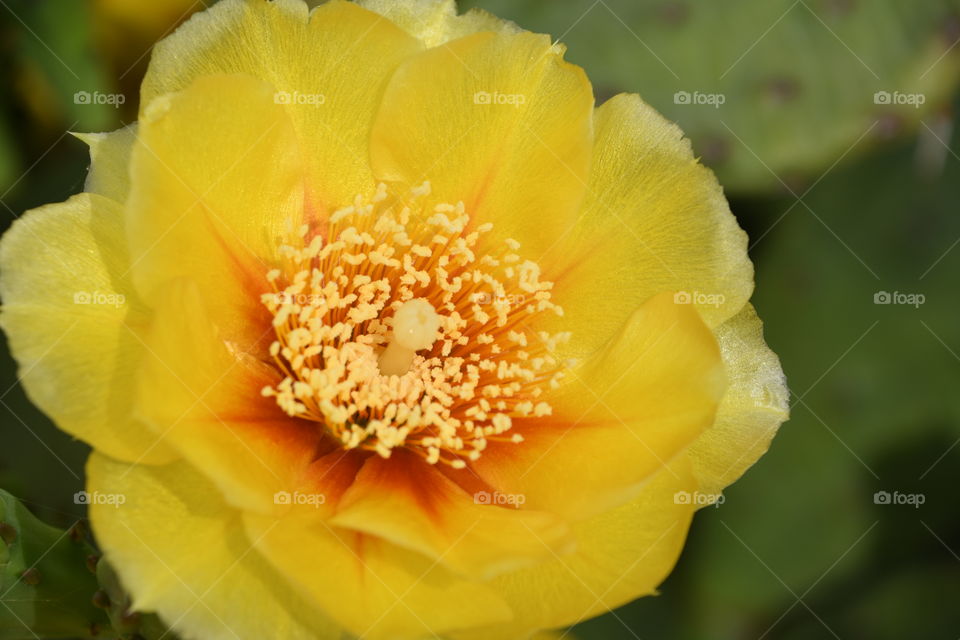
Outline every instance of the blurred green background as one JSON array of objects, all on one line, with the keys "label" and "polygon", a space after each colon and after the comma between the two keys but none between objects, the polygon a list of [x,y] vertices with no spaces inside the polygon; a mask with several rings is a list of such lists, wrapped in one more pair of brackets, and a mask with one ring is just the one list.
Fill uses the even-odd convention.
[{"label": "blurred green background", "polygon": [[[755,304],[766,324],[767,341],[780,356],[792,391],[792,415],[766,456],[726,493],[725,504],[698,513],[685,552],[657,598],[646,598],[575,628],[577,638],[707,639],[920,638],[955,640],[960,634],[960,512],[955,491],[960,485],[960,151],[954,125],[960,109],[960,0],[469,0],[462,7],[479,6],[568,44],[568,59],[587,68],[600,101],[620,91],[637,92],[690,135],[697,155],[717,172],[741,225],[748,231],[757,270]],[[0,227],[4,228],[25,210],[81,192],[88,162],[85,146],[65,132],[110,130],[135,119],[138,86],[153,42],[205,3],[186,0],[0,0],[2,85],[0,91]],[[55,429],[25,398],[6,347],[0,355],[0,483],[46,520],[66,527],[83,512],[71,499],[81,487],[86,448]],[[875,493],[923,496],[923,505],[883,504]],[[124,105],[101,104],[76,97],[80,93],[125,96]]]}]

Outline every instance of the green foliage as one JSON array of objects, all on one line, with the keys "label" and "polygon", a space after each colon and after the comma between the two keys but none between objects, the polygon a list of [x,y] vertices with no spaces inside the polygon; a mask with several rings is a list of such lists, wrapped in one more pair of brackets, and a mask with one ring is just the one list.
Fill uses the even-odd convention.
[{"label": "green foliage", "polygon": [[97,587],[96,577],[88,566],[94,550],[84,539],[82,527],[76,525],[66,532],[42,523],[11,495],[0,490],[0,602],[0,640],[14,640],[41,637],[50,638],[93,638],[108,622],[106,616],[92,604],[91,598]]},{"label": "green foliage", "polygon": [[[956,524],[950,513],[956,500],[941,488],[957,484],[956,463],[942,458],[960,436],[960,409],[954,397],[960,382],[960,331],[956,322],[956,289],[960,254],[950,250],[960,231],[955,212],[960,162],[947,162],[944,175],[933,178],[920,171],[910,148],[828,175],[799,206],[783,201],[769,210],[787,212],[759,247],[757,305],[764,319],[768,341],[781,358],[793,392],[793,417],[780,433],[770,454],[731,490],[721,515],[707,523],[701,558],[700,599],[710,604],[707,618],[714,620],[750,612],[758,618],[788,606],[810,586],[809,602],[822,614],[845,602],[847,612],[865,606],[850,590],[830,587],[853,582],[877,590],[873,580],[899,581],[898,555],[915,568],[955,561],[936,537],[956,543]],[[876,491],[922,494],[926,502],[919,507],[874,504]],[[936,606],[926,622],[944,629],[956,615]],[[863,633],[851,619],[838,611],[835,624],[851,626],[841,638]],[[878,628],[862,637],[897,638],[892,628]],[[904,536],[898,543],[883,543],[888,536]]]},{"label": "green foliage", "polygon": [[117,632],[119,640],[159,640],[163,638],[170,640],[176,640],[176,635],[171,632],[152,614],[145,614],[132,610],[130,595],[124,591],[114,570],[106,561],[101,560],[97,565],[96,573],[101,588],[95,596],[95,600],[106,610],[113,628]]},{"label": "green foliage", "polygon": [[17,179],[17,173],[19,166],[19,155],[12,139],[8,124],[3,116],[0,114],[0,189],[5,189]]},{"label": "green foliage", "polygon": [[114,95],[113,85],[94,44],[91,26],[91,3],[68,0],[46,0],[42,2],[15,3],[14,12],[29,30],[21,34],[16,43],[21,76],[20,89],[24,92],[50,95],[26,95],[21,98],[27,102],[41,99],[65,122],[65,126],[78,131],[97,131],[110,130],[116,126],[118,113],[113,105],[97,100],[97,96]]},{"label": "green foliage", "polygon": [[[636,92],[671,120],[678,123],[728,191],[755,192],[781,189],[769,168],[789,181],[800,181],[833,163],[870,130],[857,148],[868,146],[868,141],[920,127],[920,120],[944,107],[960,80],[960,48],[949,49],[960,35],[960,4],[955,0],[801,0],[577,0],[560,4],[550,0],[471,0],[462,6],[480,6],[529,28],[552,34],[568,45],[568,59],[585,67],[602,99],[619,92]],[[922,93],[922,106],[875,104],[875,93],[888,91],[891,103]],[[699,99],[723,104],[694,104]]]},{"label": "green foliage", "polygon": [[42,638],[92,638],[126,640],[177,640],[154,615],[132,611],[130,597],[123,589],[114,571],[86,541],[86,531],[81,520],[65,531],[41,522],[10,494],[0,489],[0,640],[21,640]]},{"label": "green foliage", "polygon": [[[945,631],[960,628],[960,615],[946,596],[960,571],[960,523],[956,516],[957,457],[960,453],[960,406],[955,400],[960,381],[960,325],[956,323],[960,222],[956,215],[960,162],[948,154],[942,173],[933,176],[910,145],[831,172],[799,204],[794,198],[733,202],[756,243],[757,289],[754,301],[765,324],[766,339],[780,357],[792,391],[792,414],[766,455],[726,492],[724,505],[699,512],[679,566],[663,586],[660,598],[641,600],[582,627],[581,638],[627,637],[625,623],[640,637],[679,640],[772,638],[794,640],[833,637],[824,623],[840,637],[897,640],[904,637],[951,638]],[[875,491],[924,495],[922,506],[875,504]],[[924,294],[923,304],[874,304],[875,294]]]}]

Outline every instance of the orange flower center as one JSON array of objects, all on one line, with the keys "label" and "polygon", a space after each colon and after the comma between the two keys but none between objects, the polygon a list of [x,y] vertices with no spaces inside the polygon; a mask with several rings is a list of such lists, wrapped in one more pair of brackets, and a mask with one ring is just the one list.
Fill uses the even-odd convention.
[{"label": "orange flower center", "polygon": [[517,241],[508,239],[491,251],[478,252],[494,225],[488,223],[471,228],[463,204],[426,205],[429,182],[413,190],[408,200],[389,203],[384,184],[369,202],[358,196],[353,205],[335,212],[322,230],[303,225],[278,249],[280,264],[266,275],[274,290],[261,298],[272,314],[276,337],[269,350],[282,376],[277,384],[263,389],[290,416],[318,422],[347,448],[364,448],[387,458],[395,447],[409,448],[431,463],[442,462],[458,469],[477,459],[491,441],[522,441],[517,422],[549,415],[552,407],[542,399],[546,387],[556,386],[563,375],[555,347],[569,335],[528,331],[537,315],[563,312],[550,300],[552,283],[541,281],[538,264],[521,258]]}]

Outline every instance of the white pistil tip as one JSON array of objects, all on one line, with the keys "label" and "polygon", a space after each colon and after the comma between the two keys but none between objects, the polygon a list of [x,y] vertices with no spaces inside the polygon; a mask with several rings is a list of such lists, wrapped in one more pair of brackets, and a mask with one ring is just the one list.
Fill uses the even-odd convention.
[{"label": "white pistil tip", "polygon": [[393,319],[393,333],[390,343],[380,356],[378,362],[381,375],[404,375],[412,364],[416,351],[430,348],[436,340],[441,320],[433,306],[422,297],[406,301],[396,312]]}]

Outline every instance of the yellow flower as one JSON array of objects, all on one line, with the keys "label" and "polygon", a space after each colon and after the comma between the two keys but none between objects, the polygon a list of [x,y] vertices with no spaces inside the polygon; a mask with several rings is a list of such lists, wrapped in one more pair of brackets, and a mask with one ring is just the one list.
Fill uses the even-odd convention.
[{"label": "yellow flower", "polygon": [[787,412],[782,373],[750,305],[752,274],[745,241],[712,174],[696,162],[682,133],[634,95],[619,95],[594,110],[591,87],[582,70],[563,61],[563,47],[482,12],[457,16],[451,0],[329,2],[310,13],[300,0],[223,0],[157,45],[143,88],[139,125],[109,134],[86,135],[93,162],[84,194],[27,213],[4,238],[0,252],[2,320],[31,398],[65,430],[93,445],[87,486],[91,496],[123,494],[125,502],[91,499],[91,517],[98,540],[140,608],[154,611],[187,638],[339,638],[342,630],[368,638],[522,638],[537,630],[568,625],[653,592],[675,564],[695,509],[712,500],[762,454]]}]

